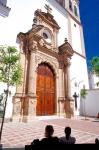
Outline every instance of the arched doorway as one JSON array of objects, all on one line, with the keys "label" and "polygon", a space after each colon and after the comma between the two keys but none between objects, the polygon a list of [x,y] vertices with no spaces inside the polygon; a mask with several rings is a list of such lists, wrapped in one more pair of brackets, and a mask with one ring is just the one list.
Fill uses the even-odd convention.
[{"label": "arched doorway", "polygon": [[36,90],[37,96],[37,101],[36,114],[39,115],[54,115],[55,113],[55,76],[53,71],[50,66],[49,66],[45,63],[43,63],[39,65],[37,69],[37,92]]}]

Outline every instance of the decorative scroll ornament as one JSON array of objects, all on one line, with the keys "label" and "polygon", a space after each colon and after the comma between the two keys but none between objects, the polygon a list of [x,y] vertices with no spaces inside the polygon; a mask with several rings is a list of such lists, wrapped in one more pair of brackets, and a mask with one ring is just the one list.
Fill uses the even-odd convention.
[{"label": "decorative scroll ornament", "polygon": [[38,50],[38,43],[35,41],[33,41],[32,46],[32,50]]}]

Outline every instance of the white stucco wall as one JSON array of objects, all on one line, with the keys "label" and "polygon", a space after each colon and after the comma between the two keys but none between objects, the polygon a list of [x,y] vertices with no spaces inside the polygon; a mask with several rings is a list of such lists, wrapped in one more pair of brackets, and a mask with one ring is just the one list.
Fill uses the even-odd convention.
[{"label": "white stucco wall", "polygon": [[89,77],[89,88],[92,89],[98,89],[99,87],[98,85],[97,87],[97,83],[99,82],[99,77],[94,74],[91,72],[90,71],[88,75]]},{"label": "white stucco wall", "polygon": [[[12,97],[14,96],[16,89],[15,87],[10,87],[11,94],[8,98],[7,100],[7,104],[5,116],[6,118],[10,118],[12,115],[13,106]],[[6,84],[2,83],[0,83],[0,94],[4,93],[4,89],[5,91],[7,87]]]},{"label": "white stucco wall", "polygon": [[86,59],[80,56],[75,53],[74,54],[71,60],[70,72],[71,76],[71,82],[72,80],[80,84],[80,86],[79,84],[80,88],[82,88],[84,84],[86,88],[89,88],[88,77],[87,73],[88,74],[87,70]]},{"label": "white stucco wall", "polygon": [[99,112],[99,89],[94,89],[96,90],[88,90],[88,94],[86,95],[86,99],[82,99],[81,102],[80,109],[80,113],[81,115],[85,115],[85,111],[86,112],[86,116],[95,117],[97,117],[97,115]]},{"label": "white stucco wall", "polygon": [[[71,30],[72,36],[71,34],[72,40],[72,46],[75,51],[81,54],[82,54],[81,42],[80,29],[79,25],[71,18]],[[76,26],[75,27],[75,25],[76,25]]]},{"label": "white stucco wall", "polygon": [[11,118],[12,117],[13,105],[13,97],[16,91],[16,88],[14,87],[10,87],[11,94],[8,98],[6,110],[5,117],[7,118]]},{"label": "white stucco wall", "polygon": [[[76,92],[78,96],[77,101],[77,103],[78,107],[76,111],[75,109],[75,115],[79,115],[80,109],[80,91],[83,87],[85,84],[85,88],[88,89],[89,89],[89,84],[88,80],[87,71],[86,59],[83,59],[85,58],[78,56],[80,55],[75,54],[74,55],[71,60],[70,73],[71,77],[70,75],[71,83],[71,94],[73,99],[74,92]],[[76,82],[76,87],[75,85]]]},{"label": "white stucco wall", "polygon": [[[46,9],[44,8],[45,4],[49,4],[52,9],[52,16],[54,13],[54,17],[57,22],[61,28],[59,32],[58,45],[62,44],[63,43],[65,38],[68,38],[68,31],[67,24],[66,13],[65,9],[64,12],[62,8],[55,0],[54,4],[53,1],[51,0],[42,0],[42,2],[41,4],[41,0],[33,0],[25,1],[25,4],[23,1],[17,0],[8,0],[8,4],[11,8],[11,11],[9,17],[4,20],[0,23],[0,43],[3,44],[14,45],[19,46],[16,43],[16,37],[19,32],[26,32],[30,29],[32,28],[34,13],[36,9],[41,9],[46,12]],[[53,5],[54,6],[50,5],[53,3]],[[65,28],[65,33],[64,31]],[[47,2],[49,1],[49,3]],[[56,6],[56,10],[55,8]]]}]

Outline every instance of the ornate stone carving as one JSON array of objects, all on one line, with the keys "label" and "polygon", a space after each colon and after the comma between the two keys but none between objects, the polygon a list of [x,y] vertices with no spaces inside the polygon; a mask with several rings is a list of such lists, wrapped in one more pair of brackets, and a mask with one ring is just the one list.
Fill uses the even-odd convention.
[{"label": "ornate stone carving", "polygon": [[43,39],[42,38],[39,42],[40,46],[45,46],[45,43]]},{"label": "ornate stone carving", "polygon": [[51,14],[52,8],[51,9],[49,5],[45,4],[45,8],[47,11],[47,13]]},{"label": "ornate stone carving", "polygon": [[32,45],[32,50],[38,50],[38,43],[37,42],[33,40]]},{"label": "ornate stone carving", "polygon": [[25,53],[28,52],[28,39],[26,34],[25,33],[21,33],[21,31],[17,36],[17,40],[20,44],[20,51],[24,53],[25,51]]},{"label": "ornate stone carving", "polygon": [[14,105],[13,114],[16,115],[20,115],[21,106],[21,102],[19,101],[20,102],[16,102]]},{"label": "ornate stone carving", "polygon": [[29,115],[34,115],[36,112],[36,103],[37,103],[36,99],[30,99],[29,110]]},{"label": "ornate stone carving", "polygon": [[52,66],[52,67],[54,70],[56,75],[60,74],[58,72],[59,65],[57,60],[55,60],[52,58],[48,56],[43,54],[38,54],[40,55],[36,55],[36,69],[40,63],[45,62]]}]

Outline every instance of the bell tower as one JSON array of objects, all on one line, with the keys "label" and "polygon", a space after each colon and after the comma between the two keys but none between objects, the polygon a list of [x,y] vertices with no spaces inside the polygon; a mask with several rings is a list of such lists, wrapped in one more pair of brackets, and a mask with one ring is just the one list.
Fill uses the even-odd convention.
[{"label": "bell tower", "polygon": [[70,39],[68,39],[73,48],[75,52],[79,54],[84,56],[85,58],[85,49],[84,40],[83,33],[83,29],[80,18],[79,4],[79,0],[67,0],[66,2],[67,4],[65,5],[66,7],[68,19],[68,38]]},{"label": "bell tower", "polygon": [[80,20],[79,7],[79,0],[67,0],[67,6],[66,6],[68,10],[72,15]]}]

